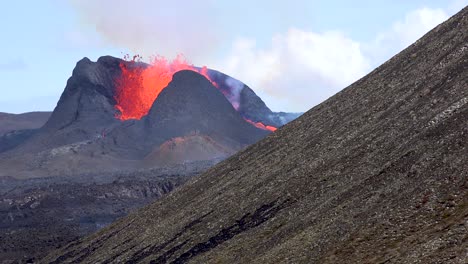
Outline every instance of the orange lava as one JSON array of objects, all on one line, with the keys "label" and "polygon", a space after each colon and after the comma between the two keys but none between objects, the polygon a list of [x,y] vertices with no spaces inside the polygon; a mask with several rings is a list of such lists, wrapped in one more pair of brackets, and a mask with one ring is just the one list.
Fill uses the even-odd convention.
[{"label": "orange lava", "polygon": [[258,128],[265,130],[267,130],[272,131],[272,132],[277,130],[277,128],[272,126],[264,125],[263,123],[259,122],[255,122],[251,120],[244,118],[245,120]]},{"label": "orange lava", "polygon": [[[182,70],[191,70],[199,73],[208,79],[215,87],[220,88],[217,84],[209,78],[207,66],[199,69],[188,63],[182,55],[178,55],[174,60],[170,61],[160,56],[153,57],[148,67],[144,67],[139,64],[142,58],[137,54],[131,58],[127,55],[123,57],[127,62],[120,63],[121,75],[116,81],[116,93],[115,97],[116,103],[115,108],[120,111],[115,117],[121,120],[140,119],[148,113],[154,102],[163,89],[167,86],[172,79],[173,74]],[[271,126],[267,126],[260,122],[254,122],[246,118],[245,120],[258,128],[271,131],[274,131],[278,128]]]},{"label": "orange lava", "polygon": [[[182,55],[178,55],[174,60],[169,61],[163,57],[159,56],[152,58],[150,66],[145,68],[137,64],[142,60],[140,56],[136,55],[126,63],[120,63],[120,67],[122,72],[120,77],[116,82],[116,94],[115,98],[116,102],[115,108],[121,112],[115,117],[121,120],[140,119],[148,113],[153,103],[161,92],[169,83],[172,79],[173,74],[181,70],[191,70],[200,73],[213,83],[217,87],[216,83],[211,81],[207,73],[208,69],[205,67],[198,69],[188,63]],[[123,59],[128,60],[130,56],[126,55]]]}]

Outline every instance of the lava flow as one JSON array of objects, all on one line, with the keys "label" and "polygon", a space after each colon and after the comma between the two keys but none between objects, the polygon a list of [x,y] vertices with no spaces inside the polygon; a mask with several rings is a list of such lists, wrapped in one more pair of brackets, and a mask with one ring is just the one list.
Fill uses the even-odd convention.
[{"label": "lava flow", "polygon": [[[182,70],[191,70],[199,73],[208,79],[215,87],[219,88],[218,84],[209,77],[207,67],[197,68],[189,64],[182,55],[178,55],[173,61],[169,61],[163,57],[159,56],[153,58],[149,66],[144,67],[141,63],[141,57],[137,55],[130,60],[128,54],[123,58],[128,62],[122,62],[119,64],[121,71],[121,76],[116,82],[116,94],[115,98],[116,102],[115,108],[121,112],[115,116],[121,120],[140,119],[148,113],[155,100],[161,92],[169,83],[172,79],[173,74]],[[260,122],[254,122],[248,119],[244,118],[245,120],[258,128],[271,131],[274,131],[278,128],[271,126],[267,126]]]},{"label": "lava flow", "polygon": [[244,120],[250,123],[258,128],[265,130],[267,130],[272,131],[272,132],[277,130],[277,128],[272,126],[266,125],[262,124],[264,123],[259,122],[255,122],[246,118],[244,118]]},{"label": "lava flow", "polygon": [[[210,79],[207,73],[207,68],[205,67],[198,69],[188,63],[183,56],[179,55],[172,62],[160,56],[154,57],[148,67],[143,67],[137,64],[142,60],[140,56],[136,55],[128,63],[120,62],[121,75],[116,84],[117,91],[115,96],[116,104],[116,108],[121,112],[116,117],[121,120],[136,119],[140,119],[148,113],[153,103],[161,92],[169,83],[172,79],[173,74],[182,70],[190,70],[198,72],[204,76],[216,86],[218,85]],[[128,55],[123,58],[128,60]]]}]

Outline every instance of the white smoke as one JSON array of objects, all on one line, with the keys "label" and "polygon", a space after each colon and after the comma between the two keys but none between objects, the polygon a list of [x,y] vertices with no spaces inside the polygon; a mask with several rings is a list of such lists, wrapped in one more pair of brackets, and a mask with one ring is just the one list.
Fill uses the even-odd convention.
[{"label": "white smoke", "polygon": [[371,59],[374,64],[380,64],[408,46],[420,38],[426,33],[449,18],[448,11],[439,8],[435,9],[424,7],[410,12],[401,20],[395,22],[390,29],[377,35],[374,41],[365,45],[366,55]]},{"label": "white smoke", "polygon": [[120,0],[71,0],[72,5],[78,13],[80,20],[84,26],[92,26],[97,33],[102,37],[104,41],[114,46],[126,48],[135,53],[146,56],[158,54],[171,58],[181,53],[192,60],[197,60],[213,53],[219,45],[219,32],[212,7],[211,0],[188,1],[182,0],[138,0],[134,1]]},{"label": "white smoke", "polygon": [[221,62],[218,67],[221,71],[231,74],[251,87],[256,91],[262,90],[261,97],[270,102],[274,99],[275,103],[272,110],[279,111],[290,111],[301,112],[324,100],[360,77],[366,74],[370,69],[370,64],[363,54],[360,44],[338,32],[326,32],[322,34],[295,29],[291,29],[285,34],[278,34],[273,38],[271,48],[258,48],[254,40],[240,39],[234,43],[232,51],[225,61]]},{"label": "white smoke", "polygon": [[[254,39],[240,38],[235,41],[229,54],[226,58],[215,66],[219,70],[227,73],[241,80],[255,90],[267,103],[273,110],[299,112],[305,111],[321,102],[352,83],[415,41],[437,25],[448,19],[450,12],[446,9],[433,9],[424,7],[410,12],[402,19],[394,23],[389,30],[380,33],[369,43],[358,42],[339,31],[330,31],[321,33],[292,28],[286,32],[273,36],[269,47],[260,47]],[[458,4],[467,2],[467,0],[461,0]]]},{"label": "white smoke", "polygon": [[244,83],[240,82],[240,81],[230,77],[229,77],[225,79],[225,84],[229,87],[231,88],[229,94],[227,94],[227,98],[231,103],[236,110],[239,108],[240,104],[240,94],[244,87]]}]

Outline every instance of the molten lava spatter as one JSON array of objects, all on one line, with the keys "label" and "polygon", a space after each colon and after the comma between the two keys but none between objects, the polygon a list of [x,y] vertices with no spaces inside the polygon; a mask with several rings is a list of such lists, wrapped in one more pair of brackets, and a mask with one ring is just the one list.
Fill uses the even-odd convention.
[{"label": "molten lava spatter", "polygon": [[[182,55],[177,56],[173,61],[169,61],[163,57],[159,56],[153,57],[149,66],[143,66],[140,55],[135,55],[132,59],[127,55],[123,57],[127,62],[120,63],[121,72],[121,76],[116,82],[116,94],[115,98],[116,102],[115,108],[121,112],[115,117],[121,120],[140,119],[148,113],[154,102],[163,89],[167,86],[172,79],[173,74],[182,70],[191,70],[199,73],[208,79],[215,87],[220,88],[209,76],[207,67],[197,68],[189,64]],[[271,131],[274,131],[278,128],[271,126],[267,126],[260,122],[254,122],[248,119],[244,118],[245,120],[258,128]],[[237,111],[239,105],[232,104]],[[226,96],[226,91],[221,91]]]},{"label": "molten lava spatter", "polygon": [[[216,86],[218,85],[210,79],[207,73],[207,68],[205,67],[198,69],[188,63],[183,56],[179,55],[173,61],[169,61],[163,57],[159,56],[153,57],[149,67],[144,67],[139,64],[141,57],[136,55],[129,61],[125,63],[120,63],[120,67],[122,72],[120,77],[116,82],[116,107],[120,112],[116,117],[121,120],[136,119],[140,119],[148,113],[153,103],[161,92],[169,83],[172,79],[173,74],[182,70],[190,70],[198,72],[204,76]],[[123,58],[129,60],[128,55]]]}]

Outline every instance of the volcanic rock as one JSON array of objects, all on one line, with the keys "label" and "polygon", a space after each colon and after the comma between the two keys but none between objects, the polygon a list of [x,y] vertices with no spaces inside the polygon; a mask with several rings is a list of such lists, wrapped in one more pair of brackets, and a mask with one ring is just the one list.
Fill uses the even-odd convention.
[{"label": "volcanic rock", "polygon": [[258,95],[249,87],[240,81],[216,70],[209,69],[208,74],[212,80],[218,84],[219,88],[234,105],[236,105],[238,112],[245,118],[254,122],[260,122],[266,125],[277,127],[284,125],[301,115],[303,113],[296,113],[274,112],[268,108],[268,107]]},{"label": "volcanic rock", "polygon": [[[157,152],[161,145],[173,139],[197,134],[211,138],[206,143],[213,142],[224,150],[212,152],[212,157],[207,156],[208,151],[201,155],[209,159],[225,158],[242,148],[257,141],[269,133],[246,122],[241,113],[235,110],[224,94],[204,77],[193,71],[183,71],[175,74],[171,83],[163,91],[155,102],[148,115],[139,120],[122,121],[116,118],[118,111],[115,107],[116,80],[121,74],[121,64],[125,64],[129,67],[149,67],[145,63],[128,62],[105,55],[92,63],[87,57],[78,62],[54,111],[44,126],[34,131],[16,132],[0,139],[0,167],[4,169],[0,172],[0,176],[10,176],[21,178],[88,173],[99,171],[110,171],[127,170],[151,166],[149,153]],[[174,160],[177,155],[172,155],[171,164],[186,162],[188,157]],[[164,166],[160,160],[154,160],[153,166]],[[257,98],[269,110],[256,95],[252,94],[249,98]],[[224,85],[223,90],[227,91],[232,88]],[[165,148],[164,153],[169,154]]]},{"label": "volcanic rock", "polygon": [[59,177],[19,180],[12,178],[0,178],[0,263],[24,263],[30,260],[36,260],[52,249],[65,245],[73,240],[96,231],[134,210],[145,205],[171,191],[194,175],[214,164],[212,163],[199,162],[156,169],[143,169],[124,172],[86,174],[69,176],[65,175]]},{"label": "volcanic rock", "polygon": [[100,134],[102,130],[119,123],[114,117],[116,112],[114,108],[115,102],[113,97],[115,86],[114,81],[120,72],[119,64],[120,60],[110,57],[102,57],[95,63],[86,58],[82,59],[77,63],[72,75],[67,82],[66,87],[59,100],[51,116],[45,125],[41,129],[36,137],[24,148],[30,151],[42,150],[54,147],[61,146],[87,140],[95,136]]},{"label": "volcanic rock", "polygon": [[50,254],[43,262],[59,263],[300,263],[467,263],[468,169],[467,155],[468,151],[468,7],[460,12],[363,78],[264,139],[221,163],[149,206],[124,218],[93,235],[76,241]]},{"label": "volcanic rock", "polygon": [[168,139],[175,136],[181,136],[186,135],[194,131],[201,134],[209,135],[212,137],[218,137],[226,138],[230,141],[237,142],[242,145],[251,144],[270,133],[257,128],[245,121],[242,117],[232,106],[222,93],[218,90],[203,76],[193,71],[185,70],[174,74],[173,79],[169,85],[161,93],[153,105],[148,115],[145,120],[145,125],[152,131],[151,135],[160,135]]}]

